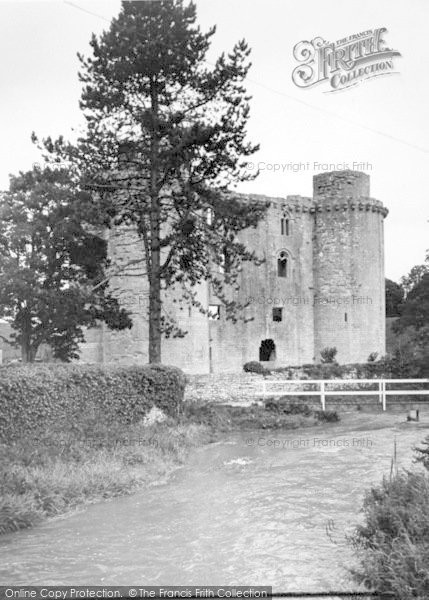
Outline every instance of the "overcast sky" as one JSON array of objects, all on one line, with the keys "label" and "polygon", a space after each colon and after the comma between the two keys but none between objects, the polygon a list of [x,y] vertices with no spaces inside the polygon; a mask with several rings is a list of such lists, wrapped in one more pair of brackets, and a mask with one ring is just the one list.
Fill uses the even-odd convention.
[{"label": "overcast sky", "polygon": [[[214,60],[221,51],[229,50],[238,39],[245,38],[252,48],[252,66],[247,86],[252,95],[249,139],[260,143],[261,149],[253,161],[263,169],[257,181],[239,187],[240,191],[282,196],[291,194],[312,195],[312,176],[323,171],[321,165],[367,163],[365,170],[371,177],[371,196],[383,201],[390,212],[385,221],[386,275],[396,281],[414,265],[422,263],[429,244],[428,160],[429,138],[429,61],[427,47],[429,4],[426,0],[323,0],[197,0],[198,19],[204,30],[215,23],[218,27],[208,60]],[[77,78],[78,64],[76,52],[88,53],[91,32],[100,33],[120,8],[119,1],[21,2],[0,2],[0,57],[1,104],[0,189],[8,188],[8,174],[28,169],[39,160],[39,154],[29,138],[33,130],[40,136],[64,134],[67,138],[83,122],[78,106],[81,87]],[[319,36],[331,41],[379,27],[386,27],[385,43],[402,54],[394,62],[397,74],[375,78],[339,93],[327,93],[328,84],[302,90],[292,83],[291,74],[296,64],[292,52],[295,43]],[[306,167],[293,172],[288,163],[304,163]]]}]

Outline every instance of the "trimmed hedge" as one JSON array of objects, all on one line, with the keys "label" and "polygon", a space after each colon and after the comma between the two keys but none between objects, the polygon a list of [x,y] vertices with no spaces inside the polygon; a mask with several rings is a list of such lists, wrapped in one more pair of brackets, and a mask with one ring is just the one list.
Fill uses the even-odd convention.
[{"label": "trimmed hedge", "polygon": [[40,431],[50,426],[73,428],[78,428],[83,416],[93,418],[98,422],[135,423],[142,419],[152,407],[156,406],[169,415],[177,414],[183,401],[186,378],[180,369],[163,365],[102,367],[89,365],[44,364],[19,366],[0,368],[0,441],[8,441]]}]

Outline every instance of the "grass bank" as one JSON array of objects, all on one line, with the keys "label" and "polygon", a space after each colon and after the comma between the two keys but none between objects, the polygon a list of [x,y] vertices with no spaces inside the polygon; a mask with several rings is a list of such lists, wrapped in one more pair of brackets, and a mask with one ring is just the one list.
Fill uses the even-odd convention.
[{"label": "grass bank", "polygon": [[84,504],[131,493],[140,487],[161,480],[183,463],[190,449],[203,443],[209,431],[202,425],[184,424],[168,421],[147,426],[139,425],[124,427],[95,428],[85,433],[52,431],[40,437],[28,437],[0,447],[0,533],[10,532],[35,525],[45,519],[74,509]]},{"label": "grass bank", "polygon": [[132,493],[139,488],[162,480],[185,461],[190,449],[215,440],[228,431],[248,429],[294,429],[315,424],[322,420],[337,420],[335,413],[320,414],[304,406],[288,406],[277,403],[267,403],[267,406],[235,407],[212,404],[186,403],[179,416],[150,424],[142,422],[134,425],[103,425],[93,417],[82,418],[80,426],[70,425],[68,430],[53,427],[39,435],[34,434],[0,445],[0,534],[15,531],[35,525],[47,518],[65,513],[85,504]]}]

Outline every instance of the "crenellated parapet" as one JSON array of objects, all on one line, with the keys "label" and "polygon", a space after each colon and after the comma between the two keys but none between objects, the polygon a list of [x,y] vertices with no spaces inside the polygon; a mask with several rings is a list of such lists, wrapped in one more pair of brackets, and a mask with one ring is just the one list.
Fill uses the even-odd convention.
[{"label": "crenellated parapet", "polygon": [[[235,196],[247,200],[260,202],[265,204],[270,208],[293,214],[306,213],[312,214],[326,212],[334,212],[354,211],[378,213],[386,217],[388,213],[388,209],[384,207],[382,202],[368,196],[358,195],[347,186],[348,195],[341,195],[341,191],[336,185],[338,179],[330,177],[333,174],[324,174],[323,181],[323,185],[318,186],[318,193],[314,198],[295,195],[289,195],[285,198],[274,198],[263,195],[251,194],[235,194]],[[343,185],[348,184],[354,179],[349,175],[346,177],[341,176],[343,172],[339,172],[339,180]],[[359,177],[366,174],[358,173],[359,190],[369,190],[369,185],[363,185]],[[326,186],[330,180],[333,189]]]},{"label": "crenellated parapet", "polygon": [[310,212],[314,213],[319,212],[323,212],[354,211],[379,213],[386,217],[388,213],[388,209],[384,207],[381,201],[368,197],[361,197],[354,199],[349,199],[340,201],[336,200],[328,199],[328,201],[321,201],[320,197],[318,201],[314,202]]}]

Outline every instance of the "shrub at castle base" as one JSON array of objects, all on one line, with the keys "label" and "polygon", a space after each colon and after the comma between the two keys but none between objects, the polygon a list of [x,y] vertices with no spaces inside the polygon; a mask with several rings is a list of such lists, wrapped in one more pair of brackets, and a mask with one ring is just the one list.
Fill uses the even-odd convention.
[{"label": "shrub at castle base", "polygon": [[0,441],[6,442],[15,440],[20,437],[33,435],[51,426],[58,428],[66,425],[69,430],[74,428],[78,430],[82,418],[92,418],[97,422],[128,424],[139,422],[155,405],[168,415],[176,415],[184,397],[185,377],[178,368],[159,365],[140,367],[110,367],[106,369],[94,366],[58,365],[21,366],[0,368]]}]

